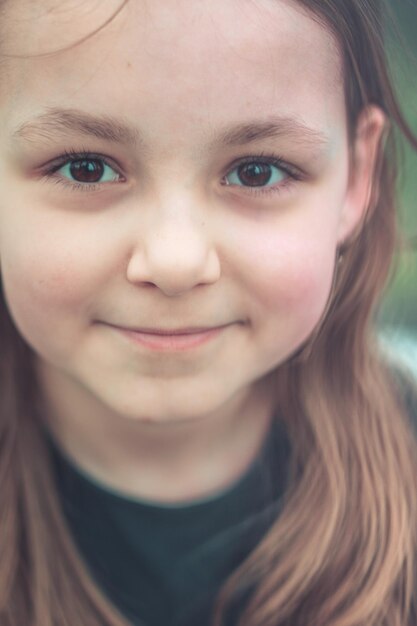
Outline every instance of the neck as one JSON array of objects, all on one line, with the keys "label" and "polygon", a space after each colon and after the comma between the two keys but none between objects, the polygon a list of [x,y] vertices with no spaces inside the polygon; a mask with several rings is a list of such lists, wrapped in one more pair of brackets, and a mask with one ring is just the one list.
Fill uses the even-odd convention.
[{"label": "neck", "polygon": [[249,467],[260,451],[274,413],[273,379],[270,375],[238,393],[216,411],[187,420],[158,423],[147,421],[143,415],[134,420],[116,413],[103,406],[86,390],[54,370],[40,366],[39,370],[44,406],[43,414],[45,425],[54,440],[70,461],[92,478],[107,487],[129,497],[162,502],[183,502],[210,496],[234,483]]}]

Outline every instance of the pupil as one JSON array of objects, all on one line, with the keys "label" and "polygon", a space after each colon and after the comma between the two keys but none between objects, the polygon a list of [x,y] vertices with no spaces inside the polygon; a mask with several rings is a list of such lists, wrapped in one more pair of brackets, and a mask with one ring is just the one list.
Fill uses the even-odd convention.
[{"label": "pupil", "polygon": [[81,160],[75,161],[70,165],[70,171],[73,178],[79,182],[88,183],[94,183],[99,182],[103,174],[104,168],[103,163],[97,160],[90,160],[85,159]]},{"label": "pupil", "polygon": [[271,166],[267,164],[258,163],[252,162],[254,163],[250,163],[242,164],[238,169],[238,173],[240,181],[246,185],[254,187],[257,186],[262,186],[266,184],[270,181],[272,174],[271,170]]}]

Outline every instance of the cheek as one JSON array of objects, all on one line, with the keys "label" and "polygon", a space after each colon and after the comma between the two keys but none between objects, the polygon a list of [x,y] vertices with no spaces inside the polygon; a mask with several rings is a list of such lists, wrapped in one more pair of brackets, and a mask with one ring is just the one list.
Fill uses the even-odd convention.
[{"label": "cheek", "polygon": [[247,268],[245,279],[256,311],[255,315],[262,324],[271,323],[281,327],[284,321],[289,334],[294,329],[294,334],[301,333],[308,334],[318,321],[326,305],[332,282],[336,246],[331,227],[327,233],[306,232],[304,236],[300,236],[300,231],[295,235],[272,230],[265,231],[254,237],[252,232],[251,242],[242,261]]},{"label": "cheek", "polygon": [[51,231],[46,235],[42,235],[36,230],[31,232],[20,232],[18,237],[6,240],[13,241],[13,245],[7,247],[7,242],[2,246],[1,265],[3,287],[7,304],[14,322],[22,335],[37,351],[44,353],[50,343],[59,351],[67,344],[76,338],[79,325],[85,322],[92,297],[101,277],[88,262],[88,251],[83,252],[84,246],[79,243],[72,246],[53,235]]}]

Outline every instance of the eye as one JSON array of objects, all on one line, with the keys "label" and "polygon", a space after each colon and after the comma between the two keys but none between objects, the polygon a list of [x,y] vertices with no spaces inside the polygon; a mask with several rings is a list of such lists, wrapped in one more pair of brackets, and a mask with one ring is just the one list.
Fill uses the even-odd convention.
[{"label": "eye", "polygon": [[241,163],[227,174],[224,178],[225,184],[247,187],[269,187],[278,185],[286,180],[287,176],[286,172],[277,163],[253,159]]},{"label": "eye", "polygon": [[59,168],[55,168],[54,173],[72,182],[84,184],[95,184],[116,181],[120,179],[120,175],[109,165],[102,158],[90,157],[85,157],[77,159],[73,158]]}]

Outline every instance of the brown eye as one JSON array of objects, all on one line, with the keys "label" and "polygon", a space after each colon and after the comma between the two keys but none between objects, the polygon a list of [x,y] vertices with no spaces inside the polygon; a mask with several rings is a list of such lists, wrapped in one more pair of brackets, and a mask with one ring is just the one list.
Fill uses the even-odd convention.
[{"label": "brown eye", "polygon": [[247,187],[259,187],[272,186],[281,183],[286,177],[285,173],[278,164],[264,162],[257,160],[243,162],[233,169],[224,179],[228,185]]},{"label": "brown eye", "polygon": [[75,181],[83,183],[96,183],[100,181],[104,172],[104,166],[103,162],[97,159],[83,159],[81,160],[73,161],[70,166],[69,170],[72,177]]},{"label": "brown eye", "polygon": [[50,176],[64,183],[73,184],[78,184],[77,190],[84,186],[86,190],[94,189],[94,185],[104,183],[121,182],[123,178],[113,167],[109,165],[104,157],[87,154],[66,155],[68,157],[64,162],[50,170]]},{"label": "brown eye", "polygon": [[252,163],[246,163],[239,166],[237,171],[240,182],[247,186],[262,186],[268,184],[272,176],[271,166],[267,164],[254,162]]}]

